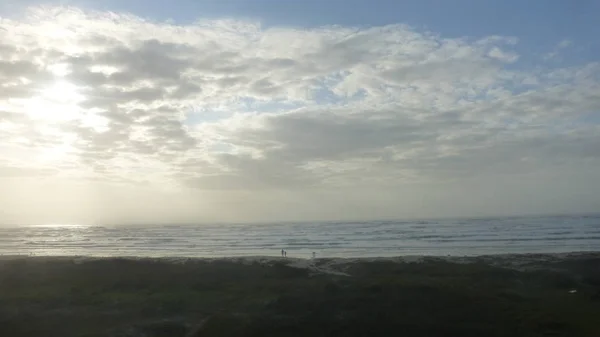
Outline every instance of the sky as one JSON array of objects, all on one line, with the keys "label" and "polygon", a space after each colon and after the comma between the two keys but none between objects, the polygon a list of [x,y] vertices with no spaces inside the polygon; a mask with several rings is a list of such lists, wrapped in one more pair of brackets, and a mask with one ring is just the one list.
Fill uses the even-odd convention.
[{"label": "sky", "polygon": [[89,223],[181,223],[341,220],[492,216],[534,214],[592,213],[600,211],[600,31],[596,22],[600,1],[503,1],[219,0],[144,1],[140,0],[70,1],[0,0],[0,224]]}]

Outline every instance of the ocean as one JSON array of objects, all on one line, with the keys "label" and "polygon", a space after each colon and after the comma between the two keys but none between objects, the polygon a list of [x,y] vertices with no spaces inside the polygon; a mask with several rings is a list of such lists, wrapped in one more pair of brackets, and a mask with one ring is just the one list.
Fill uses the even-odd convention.
[{"label": "ocean", "polygon": [[314,251],[317,257],[376,257],[410,255],[474,255],[508,253],[538,253],[600,250],[600,215],[589,216],[563,216],[457,219],[420,221],[377,221],[247,224],[150,225],[138,226],[68,225],[0,226],[0,255],[59,255],[167,257],[281,256],[281,249],[285,249],[290,257],[309,258]]}]

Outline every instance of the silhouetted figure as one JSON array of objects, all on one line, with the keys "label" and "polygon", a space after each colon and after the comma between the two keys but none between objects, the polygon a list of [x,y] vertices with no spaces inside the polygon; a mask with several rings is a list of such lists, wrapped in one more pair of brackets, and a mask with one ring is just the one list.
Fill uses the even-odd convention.
[{"label": "silhouetted figure", "polygon": [[316,257],[316,252],[312,252],[312,258],[315,259]]},{"label": "silhouetted figure", "polygon": [[284,257],[287,257],[287,251],[284,251]]},{"label": "silhouetted figure", "polygon": [[285,252],[282,248],[281,252],[281,256],[284,257],[284,254]]}]

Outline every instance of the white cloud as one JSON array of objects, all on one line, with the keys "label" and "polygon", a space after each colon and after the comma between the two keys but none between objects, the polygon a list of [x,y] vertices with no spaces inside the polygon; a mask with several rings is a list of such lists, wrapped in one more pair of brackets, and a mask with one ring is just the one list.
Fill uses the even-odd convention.
[{"label": "white cloud", "polygon": [[[74,8],[37,7],[30,9],[24,17],[0,20],[0,155],[8,161],[0,163],[0,178],[22,191],[34,191],[44,184],[84,184],[87,188],[69,187],[45,194],[86,195],[97,185],[105,196],[108,186],[138,200],[157,200],[179,211],[177,219],[255,219],[286,217],[285,211],[272,212],[268,206],[298,205],[291,217],[368,217],[372,209],[389,216],[442,215],[453,212],[431,210],[413,199],[456,203],[455,197],[432,197],[436,192],[443,196],[458,185],[474,195],[484,194],[472,180],[515,179],[572,174],[599,162],[600,137],[597,115],[600,110],[600,65],[596,63],[559,69],[516,70],[508,65],[519,61],[518,42],[514,37],[491,36],[475,41],[464,38],[444,38],[403,25],[363,28],[333,26],[310,29],[264,28],[258,23],[228,20],[202,21],[188,26],[150,22],[134,16],[100,12],[84,12]],[[133,203],[110,219],[142,219],[149,215],[144,203]],[[464,199],[454,212],[470,214]],[[107,209],[118,208],[118,202],[104,197]],[[78,220],[90,214],[105,219],[101,211],[77,214]],[[165,220],[177,216],[165,209],[159,212]],[[404,201],[403,208],[378,195]],[[568,40],[557,43],[559,49],[570,47]],[[24,196],[10,202],[26,205]],[[194,210],[198,202],[206,205],[202,211]],[[5,190],[1,199],[9,200],[11,194]],[[509,212],[499,206],[489,212]],[[57,212],[68,218],[68,211]]]},{"label": "white cloud", "polygon": [[563,50],[567,48],[572,46],[572,41],[567,39],[565,39],[556,44],[556,45],[552,51],[544,55],[544,60],[550,60],[559,58],[560,55]]},{"label": "white cloud", "polygon": [[515,53],[505,52],[500,49],[501,48],[495,47],[487,54],[491,57],[507,63],[512,63],[516,61],[517,61],[519,56]]},{"label": "white cloud", "polygon": [[557,48],[564,49],[562,48],[566,48],[570,46],[571,46],[572,43],[573,42],[567,39],[566,39],[564,40],[563,40],[557,44]]}]

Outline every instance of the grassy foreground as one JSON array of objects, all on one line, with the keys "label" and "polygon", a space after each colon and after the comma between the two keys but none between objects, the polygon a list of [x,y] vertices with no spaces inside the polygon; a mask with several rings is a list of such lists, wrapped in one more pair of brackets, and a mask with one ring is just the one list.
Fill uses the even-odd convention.
[{"label": "grassy foreground", "polygon": [[217,260],[185,259],[181,260],[108,258],[79,261],[70,258],[16,257],[0,259],[0,336],[119,336],[123,337],[246,336],[475,336],[600,336],[600,254],[588,253],[569,257],[546,259],[541,256],[520,269],[496,263],[494,257],[473,258],[465,262],[439,258],[425,258],[416,262],[387,259],[371,260],[316,260],[310,268],[299,268],[288,265],[292,260],[267,259],[263,260]]}]

